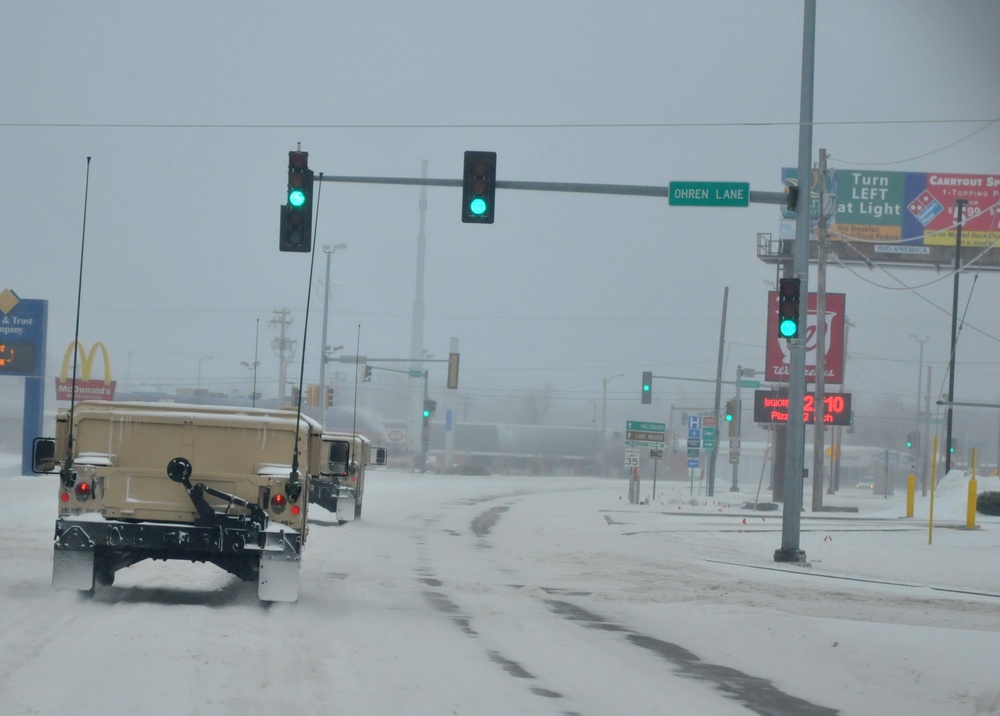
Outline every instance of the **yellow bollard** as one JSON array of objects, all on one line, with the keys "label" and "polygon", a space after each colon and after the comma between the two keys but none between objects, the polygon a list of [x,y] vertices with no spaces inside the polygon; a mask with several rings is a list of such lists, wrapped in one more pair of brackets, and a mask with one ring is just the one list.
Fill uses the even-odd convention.
[{"label": "yellow bollard", "polygon": [[977,482],[975,477],[978,448],[973,448],[971,477],[968,484],[967,518],[966,525],[966,529],[975,529],[975,519],[977,503]]},{"label": "yellow bollard", "polygon": [[915,490],[916,484],[916,476],[912,473],[908,475],[907,490],[906,517],[911,519],[914,515]]}]

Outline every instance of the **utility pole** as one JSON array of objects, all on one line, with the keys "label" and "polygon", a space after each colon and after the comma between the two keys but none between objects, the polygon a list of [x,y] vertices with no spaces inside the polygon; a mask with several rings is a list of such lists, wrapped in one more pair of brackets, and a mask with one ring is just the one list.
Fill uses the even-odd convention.
[{"label": "utility pole", "polygon": [[279,326],[279,338],[272,340],[272,350],[279,358],[279,366],[278,407],[284,407],[285,403],[286,374],[287,366],[291,360],[294,352],[295,341],[286,339],[286,330],[291,324],[290,312],[288,308],[279,310],[273,310],[275,317],[270,320],[268,326]]},{"label": "utility pole", "polygon": [[330,348],[327,343],[328,315],[330,296],[330,274],[331,256],[337,249],[347,249],[347,243],[340,243],[333,246],[326,245],[322,248],[326,256],[326,260],[324,288],[324,306],[322,328],[321,351],[319,381],[319,392],[321,424],[325,429],[327,415],[326,366],[330,359]]},{"label": "utility pole", "polygon": [[823,501],[823,493],[825,434],[825,363],[826,341],[826,254],[827,250],[825,193],[826,175],[826,150],[822,148],[819,151],[819,229],[816,303],[815,358],[815,417],[813,449],[812,512],[822,511]]},{"label": "utility pole", "polygon": [[959,279],[961,267],[961,245],[963,222],[963,209],[967,202],[964,198],[955,200],[957,220],[956,235],[955,268],[953,287],[953,304],[952,309],[948,401],[946,416],[946,443],[944,448],[945,460],[944,477],[951,470],[951,449],[953,433],[953,414],[955,359],[957,339],[957,318],[959,287]]},{"label": "utility pole", "polygon": [[[427,206],[426,185],[421,185],[419,205],[419,228],[417,242],[415,293],[412,308],[410,367],[410,376],[419,375],[422,366],[424,318],[425,308],[423,297],[424,291],[424,272],[426,241],[425,230]],[[414,405],[419,405],[419,411],[423,406],[422,401],[426,394],[426,390],[421,394],[411,384],[407,423],[410,449],[423,455],[423,443],[414,441],[413,436],[419,432],[415,429],[420,426],[420,435],[423,431],[423,422],[417,422],[418,411]],[[428,160],[422,160],[422,179],[427,180]]]},{"label": "utility pole", "polygon": [[718,353],[716,383],[714,399],[714,409],[713,413],[716,418],[716,446],[708,454],[708,481],[706,495],[714,496],[716,458],[719,450],[719,433],[718,418],[720,411],[721,388],[722,382],[722,370],[724,354],[725,334],[728,299],[728,286],[725,286],[724,291]]}]

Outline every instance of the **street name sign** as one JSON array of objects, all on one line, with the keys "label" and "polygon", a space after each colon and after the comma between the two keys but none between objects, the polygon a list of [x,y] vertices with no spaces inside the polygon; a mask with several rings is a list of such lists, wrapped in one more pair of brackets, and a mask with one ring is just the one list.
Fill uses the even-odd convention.
[{"label": "street name sign", "polygon": [[669,206],[734,207],[749,207],[750,189],[748,182],[669,182]]},{"label": "street name sign", "polygon": [[626,445],[633,447],[646,447],[661,448],[665,447],[665,438],[666,424],[662,423],[642,421],[626,421]]}]

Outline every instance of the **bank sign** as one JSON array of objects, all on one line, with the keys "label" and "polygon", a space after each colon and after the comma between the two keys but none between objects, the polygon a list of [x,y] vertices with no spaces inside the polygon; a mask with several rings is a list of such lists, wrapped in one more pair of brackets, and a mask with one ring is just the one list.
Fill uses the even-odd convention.
[{"label": "bank sign", "polygon": [[[866,171],[840,169],[828,171],[822,183],[818,170],[812,171],[810,181],[810,216],[814,225],[818,220],[821,183],[824,195],[830,239],[921,246],[955,246],[957,233],[956,200],[967,200],[963,213],[962,247],[986,247],[1000,239],[1000,175]],[[778,238],[790,240],[795,239],[795,214],[783,209]],[[786,186],[799,184],[796,168],[783,168],[782,181]]]},{"label": "bank sign", "polygon": [[31,377],[38,377],[44,375],[45,335],[45,326],[47,314],[47,302],[43,300],[22,299],[10,289],[4,289],[0,294],[0,375]]}]

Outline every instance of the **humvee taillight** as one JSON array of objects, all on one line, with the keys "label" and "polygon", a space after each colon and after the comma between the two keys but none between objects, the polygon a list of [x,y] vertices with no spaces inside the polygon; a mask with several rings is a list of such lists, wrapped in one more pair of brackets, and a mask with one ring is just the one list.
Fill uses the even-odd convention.
[{"label": "humvee taillight", "polygon": [[82,501],[91,497],[91,488],[89,483],[81,481],[76,485],[74,489],[77,499]]},{"label": "humvee taillight", "polygon": [[294,504],[291,508],[291,513],[293,516],[297,516],[300,514],[301,510],[299,506]]},{"label": "humvee taillight", "polygon": [[63,502],[68,502],[70,498],[69,493],[65,492],[61,492],[60,496],[60,500]]},{"label": "humvee taillight", "polygon": [[283,512],[287,504],[287,498],[281,493],[275,493],[271,500],[271,508],[273,512],[278,513]]}]

